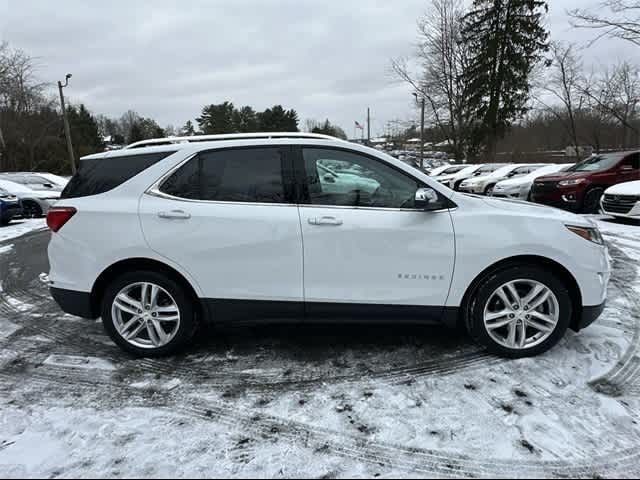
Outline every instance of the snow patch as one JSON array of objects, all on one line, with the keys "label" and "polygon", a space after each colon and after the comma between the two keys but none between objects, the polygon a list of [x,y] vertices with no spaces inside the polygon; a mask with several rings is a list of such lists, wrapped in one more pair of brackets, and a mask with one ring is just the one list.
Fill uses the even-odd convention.
[{"label": "snow patch", "polygon": [[30,219],[26,220],[22,220],[14,221],[6,227],[0,227],[0,242],[2,242],[23,236],[28,233],[39,230],[43,230],[47,228],[45,219]]},{"label": "snow patch", "polygon": [[85,357],[61,355],[50,355],[43,363],[46,365],[91,370],[91,369],[111,371],[115,371],[116,369],[112,363],[106,360],[92,357]]}]

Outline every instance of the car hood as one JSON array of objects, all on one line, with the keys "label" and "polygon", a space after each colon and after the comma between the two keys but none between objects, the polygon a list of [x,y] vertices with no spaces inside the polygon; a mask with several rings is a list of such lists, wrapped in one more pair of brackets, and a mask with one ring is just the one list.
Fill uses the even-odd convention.
[{"label": "car hood", "polygon": [[593,172],[558,172],[560,173],[547,175],[536,178],[535,182],[561,181],[571,179],[584,178],[589,177]]},{"label": "car hood", "polygon": [[638,181],[634,181],[622,183],[617,185],[613,186],[606,190],[605,194],[621,195],[640,196],[640,180]]},{"label": "car hood", "polygon": [[555,208],[523,201],[490,197],[477,197],[479,201],[483,201],[486,204],[494,208],[520,214],[524,216],[541,217],[557,220],[579,226],[593,226],[592,222],[586,218],[566,211]]}]

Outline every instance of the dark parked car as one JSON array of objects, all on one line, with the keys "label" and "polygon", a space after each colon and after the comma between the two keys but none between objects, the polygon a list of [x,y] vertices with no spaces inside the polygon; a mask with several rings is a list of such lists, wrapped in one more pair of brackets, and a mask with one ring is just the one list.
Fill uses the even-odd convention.
[{"label": "dark parked car", "polygon": [[640,151],[625,152],[594,155],[562,172],[537,178],[532,186],[532,201],[539,203],[557,207],[576,212],[589,213],[596,213],[599,209],[601,197],[606,189],[617,184],[640,179]]},{"label": "dark parked car", "polygon": [[16,196],[12,195],[7,191],[0,188],[0,225],[5,225],[9,223],[13,217],[17,216],[22,215],[22,209],[21,204],[19,200]]}]

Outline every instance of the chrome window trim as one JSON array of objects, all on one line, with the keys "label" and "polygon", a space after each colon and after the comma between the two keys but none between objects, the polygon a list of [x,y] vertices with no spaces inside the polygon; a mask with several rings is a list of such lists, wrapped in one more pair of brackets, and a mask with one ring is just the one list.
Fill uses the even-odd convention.
[{"label": "chrome window trim", "polygon": [[201,150],[188,156],[177,164],[150,186],[143,194],[180,202],[218,205],[241,205],[248,206],[252,205],[259,206],[292,207],[323,208],[326,209],[343,209],[362,210],[385,211],[411,212],[418,213],[439,213],[452,211],[456,209],[445,208],[431,211],[427,210],[399,208],[352,206],[322,205],[312,204],[283,203],[255,202],[224,201],[191,199],[179,197],[164,193],[160,189],[162,185],[170,176],[187,163],[201,153]]}]

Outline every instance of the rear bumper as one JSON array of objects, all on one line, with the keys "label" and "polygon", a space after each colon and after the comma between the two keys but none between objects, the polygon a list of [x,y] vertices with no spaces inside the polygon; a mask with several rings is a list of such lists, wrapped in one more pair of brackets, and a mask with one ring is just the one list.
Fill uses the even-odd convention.
[{"label": "rear bumper", "polygon": [[582,315],[578,319],[577,324],[573,325],[571,328],[577,332],[588,327],[596,321],[600,317],[604,310],[607,302],[603,302],[602,304],[594,306],[584,306],[582,309]]},{"label": "rear bumper", "polygon": [[91,300],[91,294],[88,292],[81,292],[57,288],[51,287],[50,290],[52,296],[55,301],[65,313],[84,318],[93,319],[99,317],[93,311]]}]

